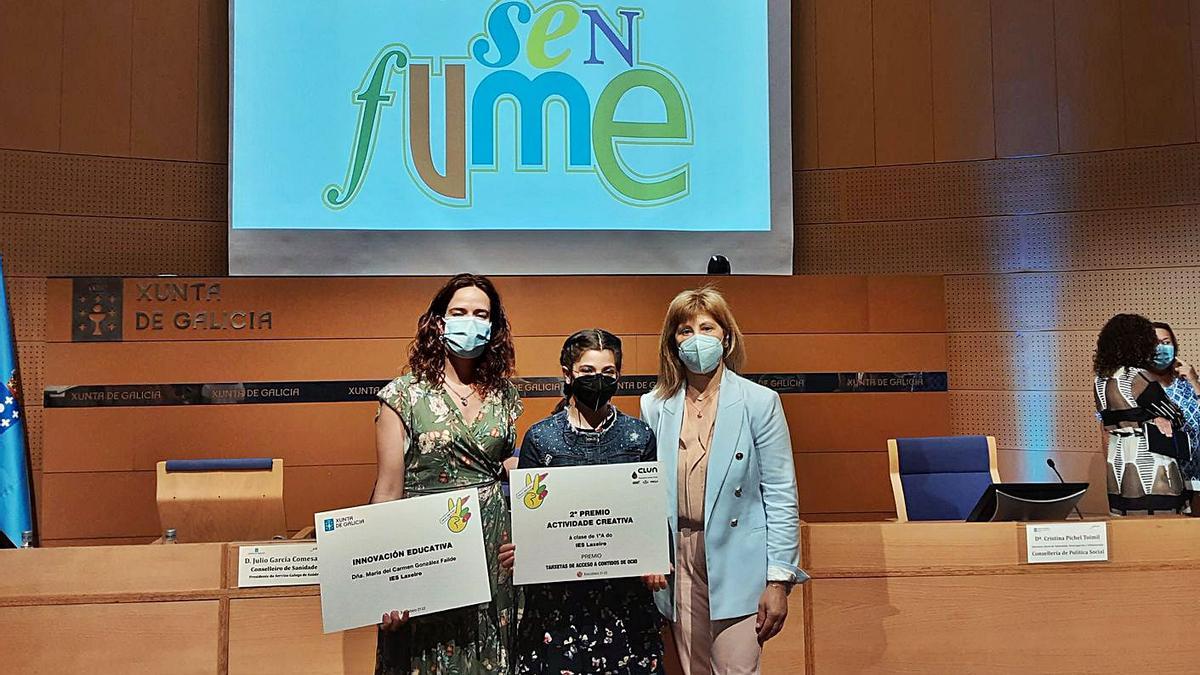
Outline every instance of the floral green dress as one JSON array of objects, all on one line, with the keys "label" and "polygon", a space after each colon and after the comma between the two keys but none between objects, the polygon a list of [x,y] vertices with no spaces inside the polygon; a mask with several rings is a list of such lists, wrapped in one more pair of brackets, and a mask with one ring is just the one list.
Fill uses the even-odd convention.
[{"label": "floral green dress", "polygon": [[501,462],[512,455],[516,438],[515,422],[523,410],[515,386],[486,395],[477,418],[468,423],[442,387],[417,380],[408,373],[390,382],[376,394],[382,403],[399,413],[410,440],[405,456],[405,496],[413,496],[478,486],[492,596],[492,602],[414,618],[398,631],[378,634],[376,675],[436,674],[441,675],[472,675],[482,673],[507,673],[511,671],[516,606],[511,577],[502,573],[497,563],[498,546],[510,540],[510,523],[498,480],[502,470]]}]

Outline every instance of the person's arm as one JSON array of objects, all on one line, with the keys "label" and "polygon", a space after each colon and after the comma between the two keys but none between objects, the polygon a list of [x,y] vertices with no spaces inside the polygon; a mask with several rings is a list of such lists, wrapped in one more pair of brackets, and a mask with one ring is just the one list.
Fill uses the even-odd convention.
[{"label": "person's arm", "polygon": [[[403,498],[404,477],[405,473],[404,457],[408,442],[408,435],[398,412],[390,407],[381,403],[376,418],[377,479],[369,503],[380,503]],[[392,610],[383,614],[379,626],[384,632],[391,633],[399,630],[409,621],[409,611]]]},{"label": "person's arm", "polygon": [[404,459],[408,441],[407,433],[398,412],[382,403],[376,420],[377,480],[369,503],[380,503],[403,498],[405,471]]},{"label": "person's arm", "polygon": [[658,414],[657,407],[653,402],[654,393],[647,393],[640,398],[640,414],[641,420],[651,427],[652,430],[657,428],[657,418]]},{"label": "person's arm", "polygon": [[521,444],[517,462],[514,468],[526,469],[540,467],[542,454],[539,451],[537,443],[531,428],[525,435]]},{"label": "person's arm", "polygon": [[1183,361],[1176,361],[1175,369],[1177,376],[1186,380],[1197,393],[1197,396],[1200,397],[1200,378],[1195,367]]},{"label": "person's arm", "polygon": [[641,457],[641,461],[648,462],[657,462],[657,439],[652,429],[648,429],[648,438],[642,449]]},{"label": "person's arm", "polygon": [[[648,437],[641,451],[641,461],[646,462],[657,462],[657,440],[652,429],[647,429]],[[642,580],[645,586],[652,592],[662,590],[668,587],[667,575],[655,574],[642,575]]]},{"label": "person's arm", "polygon": [[[519,458],[514,468],[526,469],[540,466],[539,460],[540,456],[534,436],[531,430],[526,432],[525,436],[521,444]],[[515,544],[508,542],[502,544],[499,549],[499,561],[501,568],[510,573],[515,563]],[[511,496],[514,500],[520,487],[513,483],[510,488]]]},{"label": "person's arm", "polygon": [[797,491],[790,439],[787,423],[778,394],[771,392],[770,408],[757,429],[752,429],[761,478],[760,486],[767,523],[767,585],[760,600],[756,625],[758,639],[761,644],[778,634],[782,628],[788,613],[787,596],[792,584],[805,581],[808,577],[799,567],[799,523]]},{"label": "person's arm", "polygon": [[772,392],[771,408],[761,421],[761,428],[753,430],[756,455],[759,460],[763,501],[766,514],[768,549],[768,579],[774,581],[804,581],[808,578],[799,568],[799,522],[796,480],[788,426],[779,395]]}]

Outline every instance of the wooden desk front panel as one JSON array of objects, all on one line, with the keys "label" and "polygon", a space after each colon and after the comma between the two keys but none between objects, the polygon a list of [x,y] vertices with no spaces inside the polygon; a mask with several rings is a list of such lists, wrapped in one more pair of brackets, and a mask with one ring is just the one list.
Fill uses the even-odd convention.
[{"label": "wooden desk front panel", "polygon": [[180,602],[158,602],[0,607],[0,669],[7,673],[58,675],[65,673],[163,675],[214,675],[218,674],[219,636],[219,600]]},{"label": "wooden desk front panel", "polygon": [[1200,645],[1195,638],[1195,627],[1200,621],[1200,606],[1193,600],[1200,585],[1200,569],[1148,571],[1073,570],[1063,566],[1061,572],[996,576],[902,577],[817,580],[812,586],[812,638],[815,673],[962,673],[983,674],[1193,672],[1200,661]]},{"label": "wooden desk front panel", "polygon": [[376,629],[371,627],[339,633],[323,634],[319,596],[312,595],[299,597],[250,598],[231,600],[229,610],[229,675],[355,675],[373,672],[375,663]]},{"label": "wooden desk front panel", "polygon": [[141,546],[74,547],[67,549],[49,548],[0,552],[0,604],[38,604],[82,597],[124,594],[149,597],[170,594],[216,593],[222,588],[221,565],[224,554],[224,543]]}]

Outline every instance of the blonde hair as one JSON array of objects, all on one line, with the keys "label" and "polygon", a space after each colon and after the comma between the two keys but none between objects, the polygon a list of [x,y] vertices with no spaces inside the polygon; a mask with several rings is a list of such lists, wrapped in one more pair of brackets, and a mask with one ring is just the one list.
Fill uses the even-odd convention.
[{"label": "blonde hair", "polygon": [[681,292],[670,302],[663,324],[660,340],[658,380],[653,392],[659,399],[666,399],[675,395],[684,386],[686,379],[686,368],[679,356],[675,335],[677,327],[701,314],[709,314],[725,332],[725,352],[723,361],[727,369],[737,372],[745,361],[744,337],[740,330],[727,301],[717,288],[709,284],[699,288]]}]

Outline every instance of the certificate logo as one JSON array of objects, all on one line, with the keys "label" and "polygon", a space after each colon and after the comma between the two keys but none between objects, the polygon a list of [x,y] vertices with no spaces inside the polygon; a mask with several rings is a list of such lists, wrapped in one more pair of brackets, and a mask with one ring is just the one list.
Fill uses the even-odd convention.
[{"label": "certificate logo", "polygon": [[638,467],[631,475],[633,485],[655,485],[659,483],[658,466],[650,466],[648,467]]},{"label": "certificate logo", "polygon": [[333,531],[335,526],[333,518],[328,518],[324,520],[324,531],[329,532]]},{"label": "certificate logo", "polygon": [[470,509],[466,506],[469,496],[465,496],[456,500],[452,498],[447,500],[448,514],[444,518],[450,531],[454,533],[462,532],[466,527],[471,516]]},{"label": "certificate logo", "polygon": [[526,474],[525,479],[526,485],[522,501],[527,508],[532,510],[540,507],[548,494],[548,490],[544,482],[548,475],[545,473],[541,474]]}]

